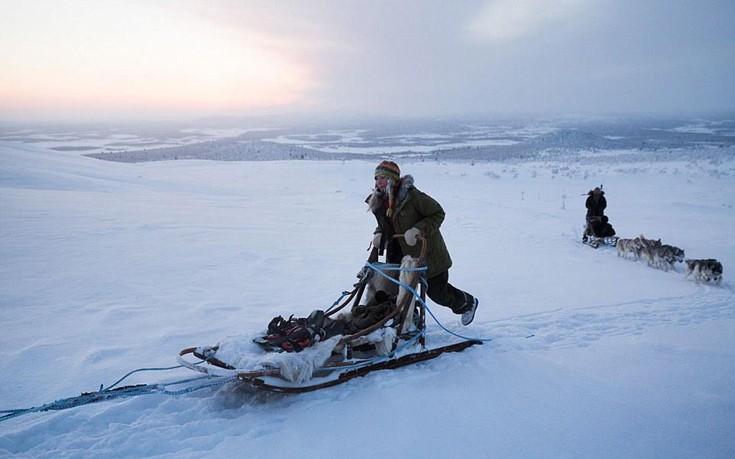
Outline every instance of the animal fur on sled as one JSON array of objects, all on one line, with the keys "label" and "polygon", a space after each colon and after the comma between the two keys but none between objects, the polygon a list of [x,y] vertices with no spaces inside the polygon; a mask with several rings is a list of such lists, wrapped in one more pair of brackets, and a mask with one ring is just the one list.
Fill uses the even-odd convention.
[{"label": "animal fur on sled", "polygon": [[[387,265],[373,264],[381,272],[370,272],[362,299],[358,305],[353,307],[350,312],[338,315],[338,319],[347,324],[347,329],[353,332],[369,327],[387,316],[394,308],[407,306],[415,294],[402,285],[409,285],[415,293],[418,288],[420,273],[416,268],[422,266],[419,259],[406,255],[402,260],[399,270],[397,265]],[[410,317],[410,312],[405,315]],[[400,287],[396,280],[401,283]]]},{"label": "animal fur on sled", "polygon": [[360,301],[361,305],[371,305],[381,301],[378,298],[378,292],[382,292],[390,298],[393,299],[397,297],[399,293],[399,286],[395,281],[399,276],[399,271],[395,268],[398,266],[391,264],[372,264],[381,272],[377,272],[371,268],[367,268],[369,277],[362,297]]}]

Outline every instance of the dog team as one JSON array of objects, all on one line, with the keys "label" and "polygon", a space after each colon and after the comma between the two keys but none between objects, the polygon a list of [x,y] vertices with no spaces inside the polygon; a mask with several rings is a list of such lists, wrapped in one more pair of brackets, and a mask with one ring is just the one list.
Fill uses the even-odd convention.
[{"label": "dog team", "polygon": [[648,266],[667,271],[675,268],[675,263],[685,262],[687,266],[686,278],[692,275],[697,282],[712,282],[718,285],[721,283],[723,268],[721,263],[714,259],[685,259],[685,252],[681,248],[666,244],[662,244],[660,239],[656,240],[646,239],[642,234],[633,239],[619,238],[616,244],[617,255],[627,259],[630,254],[634,260],[646,259]]}]

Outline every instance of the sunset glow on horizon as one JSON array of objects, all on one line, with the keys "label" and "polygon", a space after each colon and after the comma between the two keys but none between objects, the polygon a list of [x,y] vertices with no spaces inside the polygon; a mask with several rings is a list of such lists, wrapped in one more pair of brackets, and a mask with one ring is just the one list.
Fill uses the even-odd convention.
[{"label": "sunset glow on horizon", "polygon": [[448,116],[469,114],[516,115],[698,114],[735,111],[735,2],[719,0],[468,0],[460,2],[441,0],[345,0],[326,2],[319,0],[0,0],[0,120],[99,118],[196,118],[218,115],[345,113],[398,117]]},{"label": "sunset glow on horizon", "polygon": [[124,112],[139,111],[205,113],[303,103],[305,93],[315,86],[309,64],[286,50],[270,46],[266,37],[246,36],[230,29],[189,16],[131,2],[106,4],[106,8],[92,8],[91,2],[61,2],[65,7],[56,9],[43,2],[20,3],[12,9],[13,14],[1,20],[7,36],[17,38],[0,42],[0,52],[9,63],[0,75],[0,107],[21,112],[44,111],[48,113],[108,109],[113,107]]}]

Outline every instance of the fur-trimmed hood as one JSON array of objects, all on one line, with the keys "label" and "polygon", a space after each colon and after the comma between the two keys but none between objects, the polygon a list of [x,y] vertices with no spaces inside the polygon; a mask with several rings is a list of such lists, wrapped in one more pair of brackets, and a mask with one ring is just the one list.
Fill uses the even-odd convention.
[{"label": "fur-trimmed hood", "polygon": [[[440,231],[440,227],[445,217],[444,211],[438,202],[415,187],[413,176],[406,175],[401,178],[397,187],[393,187],[390,191],[394,196],[375,189],[366,201],[369,207],[377,219],[378,227],[375,232],[382,234],[381,247],[383,247],[383,238],[390,238],[394,234],[403,234],[411,228],[417,228],[426,239],[427,249],[427,262],[428,270],[425,276],[429,278],[450,268],[452,261]],[[398,242],[401,254],[418,258],[422,248],[420,244],[409,246],[404,239],[400,238]],[[388,195],[388,206],[393,209],[386,209],[384,205],[386,195]]]},{"label": "fur-trimmed hood", "polygon": [[[395,207],[399,209],[405,201],[411,188],[414,188],[414,179],[412,175],[408,174],[401,178],[398,185],[397,194],[395,198]],[[380,206],[382,202],[382,198],[386,194],[376,188],[366,200],[370,211],[375,212]],[[396,189],[393,187],[387,191],[388,195]]]},{"label": "fur-trimmed hood", "polygon": [[412,175],[408,174],[401,178],[397,201],[400,202],[404,200],[409,190],[414,187],[414,179]]}]

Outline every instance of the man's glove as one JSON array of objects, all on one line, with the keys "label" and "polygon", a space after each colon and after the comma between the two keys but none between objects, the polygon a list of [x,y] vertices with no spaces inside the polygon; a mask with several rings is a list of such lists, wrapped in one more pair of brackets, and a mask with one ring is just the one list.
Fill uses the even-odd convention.
[{"label": "man's glove", "polygon": [[413,246],[416,244],[417,240],[418,237],[421,236],[421,230],[418,229],[414,227],[412,227],[404,233],[404,238],[406,242],[409,246]]}]

